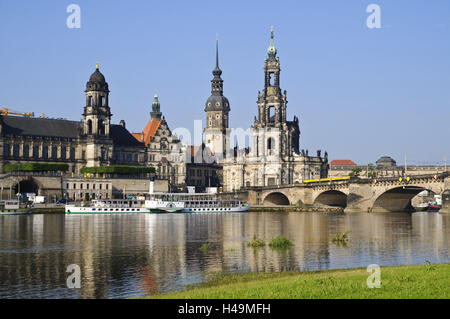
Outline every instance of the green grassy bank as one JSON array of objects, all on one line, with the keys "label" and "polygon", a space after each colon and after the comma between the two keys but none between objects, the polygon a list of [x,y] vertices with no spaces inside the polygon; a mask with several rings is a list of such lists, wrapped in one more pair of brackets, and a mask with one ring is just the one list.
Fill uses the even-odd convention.
[{"label": "green grassy bank", "polygon": [[226,299],[246,299],[250,298],[273,299],[298,299],[321,298],[330,299],[341,298],[350,299],[362,298],[366,299],[399,298],[450,298],[450,264],[441,264],[437,265],[402,266],[392,267],[381,267],[381,288],[368,288],[366,282],[370,275],[365,268],[308,272],[255,273],[225,276],[217,279],[211,280],[184,291],[169,294],[148,296],[144,298],[169,299],[205,299],[209,298]]}]

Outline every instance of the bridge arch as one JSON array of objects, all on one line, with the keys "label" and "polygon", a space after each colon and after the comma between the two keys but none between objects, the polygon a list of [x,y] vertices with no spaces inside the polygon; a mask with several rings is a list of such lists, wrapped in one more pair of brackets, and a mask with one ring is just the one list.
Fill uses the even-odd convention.
[{"label": "bridge arch", "polygon": [[263,205],[267,206],[274,205],[278,206],[281,205],[290,205],[290,203],[289,199],[286,195],[281,192],[272,192],[265,196],[265,197],[263,200]]},{"label": "bridge arch", "polygon": [[410,212],[415,211],[411,203],[411,200],[420,193],[425,190],[432,192],[439,195],[443,192],[442,191],[433,187],[429,188],[427,187],[411,185],[405,186],[400,186],[389,189],[378,195],[374,201],[372,207],[371,212]]},{"label": "bridge arch", "polygon": [[31,177],[28,178],[24,179],[23,179],[17,182],[14,187],[14,192],[16,195],[19,191],[22,193],[32,193],[39,194],[39,190],[41,187],[40,183],[35,179]]},{"label": "bridge arch", "polygon": [[329,190],[321,193],[316,197],[314,201],[314,205],[322,205],[329,206],[346,208],[347,204],[347,194],[343,193],[342,191],[336,190]]}]

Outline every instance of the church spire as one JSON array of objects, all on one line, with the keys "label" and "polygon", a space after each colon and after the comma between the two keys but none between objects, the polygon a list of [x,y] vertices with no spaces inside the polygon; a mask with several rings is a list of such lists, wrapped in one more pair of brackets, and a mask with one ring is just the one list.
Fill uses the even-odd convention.
[{"label": "church spire", "polygon": [[216,66],[212,73],[213,73],[214,77],[220,79],[220,77],[222,73],[221,69],[219,67],[219,61],[218,44],[218,33],[216,36]]},{"label": "church spire", "polygon": [[218,95],[222,96],[223,94],[223,81],[221,78],[222,71],[219,66],[219,61],[218,40],[218,35],[216,35],[216,64],[215,68],[212,73],[214,77],[211,82],[211,93],[214,95]]},{"label": "church spire", "polygon": [[267,51],[268,54],[270,58],[275,58],[277,51],[274,45],[274,29],[272,25],[271,30],[271,34],[270,45]]}]

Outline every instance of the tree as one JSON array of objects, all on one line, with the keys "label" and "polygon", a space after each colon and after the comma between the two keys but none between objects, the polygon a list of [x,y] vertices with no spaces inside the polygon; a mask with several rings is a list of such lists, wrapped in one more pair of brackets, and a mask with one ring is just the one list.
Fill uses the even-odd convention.
[{"label": "tree", "polygon": [[368,178],[372,178],[373,179],[377,177],[377,172],[373,164],[369,163],[371,164],[368,164],[367,171]]},{"label": "tree", "polygon": [[353,177],[358,178],[360,174],[362,171],[361,167],[355,166],[349,174],[350,177]]}]

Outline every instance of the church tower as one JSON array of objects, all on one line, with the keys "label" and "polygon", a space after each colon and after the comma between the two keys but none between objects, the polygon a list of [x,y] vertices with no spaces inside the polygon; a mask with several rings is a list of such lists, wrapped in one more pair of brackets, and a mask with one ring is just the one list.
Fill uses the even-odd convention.
[{"label": "church tower", "polygon": [[91,75],[89,80],[86,85],[86,104],[83,115],[83,135],[87,138],[86,153],[87,166],[98,166],[108,163],[109,156],[112,152],[111,125],[111,115],[109,104],[109,88],[104,76],[99,70],[99,66],[97,63],[95,72]]},{"label": "church tower", "polygon": [[265,79],[263,92],[258,92],[258,97],[257,101],[258,109],[258,118],[255,117],[254,125],[256,152],[256,156],[276,156],[283,158],[291,156],[299,151],[299,136],[300,134],[297,117],[294,117],[294,121],[286,121],[287,95],[287,91],[281,92],[280,83],[280,63],[274,43],[274,31],[272,26],[271,31],[270,45],[267,51],[267,57],[265,60],[264,69]]},{"label": "church tower", "polygon": [[211,96],[207,99],[205,107],[206,117],[206,127],[204,131],[205,140],[205,144],[214,154],[218,163],[223,159],[228,148],[227,133],[229,126],[229,115],[230,107],[228,99],[223,96],[223,81],[221,77],[222,72],[219,66],[218,43],[218,37],[216,40],[216,66],[212,73],[214,77],[211,81]]}]

